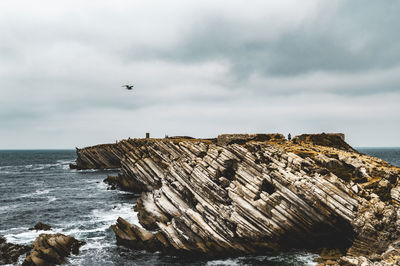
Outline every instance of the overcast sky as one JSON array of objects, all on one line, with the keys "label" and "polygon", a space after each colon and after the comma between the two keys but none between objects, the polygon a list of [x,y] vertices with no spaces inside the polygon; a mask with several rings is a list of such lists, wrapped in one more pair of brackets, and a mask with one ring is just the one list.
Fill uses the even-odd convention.
[{"label": "overcast sky", "polygon": [[[49,148],[71,148],[110,142],[130,137],[143,137],[147,131],[154,137],[185,135],[200,137],[213,137],[223,133],[292,133],[343,132],[351,146],[400,146],[399,132],[400,128],[400,0],[377,1],[354,0],[350,1],[315,0],[237,1],[187,1],[86,1],[62,0],[36,1],[0,0],[0,149]],[[134,83],[134,91],[127,91],[120,85]]]}]

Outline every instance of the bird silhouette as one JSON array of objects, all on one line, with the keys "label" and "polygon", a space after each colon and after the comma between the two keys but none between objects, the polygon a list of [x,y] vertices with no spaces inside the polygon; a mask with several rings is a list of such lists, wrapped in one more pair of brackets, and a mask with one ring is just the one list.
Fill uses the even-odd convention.
[{"label": "bird silhouette", "polygon": [[124,87],[128,90],[132,90],[134,85],[124,85],[121,87]]}]

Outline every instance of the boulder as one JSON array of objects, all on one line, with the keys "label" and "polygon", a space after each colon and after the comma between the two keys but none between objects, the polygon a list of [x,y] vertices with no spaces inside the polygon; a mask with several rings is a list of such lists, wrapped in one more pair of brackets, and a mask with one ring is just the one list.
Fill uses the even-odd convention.
[{"label": "boulder", "polygon": [[31,246],[31,252],[27,256],[22,265],[27,266],[34,266],[32,265],[41,266],[56,265],[64,263],[64,258],[70,255],[71,253],[76,255],[79,254],[79,249],[85,242],[77,240],[72,237],[58,233],[56,234],[40,234],[35,240]]},{"label": "boulder", "polygon": [[4,237],[0,237],[0,265],[11,264],[15,264],[20,256],[28,252],[31,248],[28,246],[16,244],[8,243]]},{"label": "boulder", "polygon": [[53,229],[50,227],[52,226],[39,222],[33,227],[28,229],[31,230],[41,230],[45,231]]}]

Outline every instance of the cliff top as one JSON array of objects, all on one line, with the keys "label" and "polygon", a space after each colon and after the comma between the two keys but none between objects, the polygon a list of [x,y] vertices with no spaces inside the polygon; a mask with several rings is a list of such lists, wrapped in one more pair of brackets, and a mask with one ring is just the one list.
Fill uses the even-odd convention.
[{"label": "cliff top", "polygon": [[[196,138],[188,136],[174,136],[163,138],[138,138],[122,140],[121,141],[161,141],[171,141],[175,143],[184,141],[195,142],[213,143],[221,146],[235,144],[242,145],[249,142],[266,142],[276,144],[286,145],[290,144],[282,133],[258,133],[256,134],[222,134],[215,138]],[[350,145],[345,142],[345,135],[342,133],[323,133],[319,134],[304,134],[293,137],[292,144],[305,145],[310,144],[328,147],[355,152],[356,152]],[[86,147],[82,149],[103,148],[111,147],[115,144],[111,143],[112,144],[102,144]],[[81,150],[78,147],[77,150]]]}]

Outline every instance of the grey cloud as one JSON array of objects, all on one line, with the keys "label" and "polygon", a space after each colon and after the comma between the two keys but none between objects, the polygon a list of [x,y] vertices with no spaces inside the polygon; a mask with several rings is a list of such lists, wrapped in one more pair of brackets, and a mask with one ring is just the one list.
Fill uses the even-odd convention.
[{"label": "grey cloud", "polygon": [[[400,66],[400,39],[395,25],[400,25],[400,3],[393,1],[384,4],[374,1],[367,2],[357,1],[342,1],[340,6],[335,9],[329,10],[329,6],[321,5],[319,12],[314,18],[285,29],[276,37],[268,38],[268,28],[273,27],[267,19],[243,25],[238,22],[223,16],[216,17],[204,15],[202,24],[193,23],[191,27],[183,33],[180,39],[175,46],[159,48],[143,47],[131,54],[133,60],[155,57],[161,57],[165,59],[193,63],[211,60],[218,60],[230,63],[231,69],[238,79],[246,78],[253,73],[269,76],[281,75],[286,76],[303,74],[315,71],[340,72],[355,72]],[[130,54],[129,50],[124,52]]]},{"label": "grey cloud", "polygon": [[[107,1],[83,2],[78,10],[72,1],[49,1],[43,6],[34,5],[31,10],[20,10],[10,1],[11,10],[3,7],[0,1],[0,148],[67,148],[90,145],[128,137],[141,137],[147,130],[159,138],[167,134],[211,137],[220,133],[239,132],[289,132],[296,133],[327,131],[344,131],[353,145],[400,145],[395,132],[399,131],[400,49],[397,31],[399,6],[398,2],[324,1],[255,1],[251,6],[245,1],[214,2],[184,1],[157,3],[151,1],[130,3],[117,0],[111,4]],[[129,92],[120,87],[124,83],[135,83],[134,91]],[[388,136],[376,139],[379,134]]]}]

